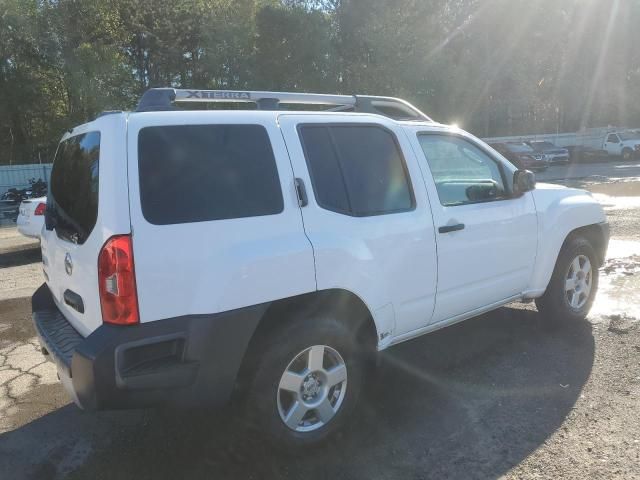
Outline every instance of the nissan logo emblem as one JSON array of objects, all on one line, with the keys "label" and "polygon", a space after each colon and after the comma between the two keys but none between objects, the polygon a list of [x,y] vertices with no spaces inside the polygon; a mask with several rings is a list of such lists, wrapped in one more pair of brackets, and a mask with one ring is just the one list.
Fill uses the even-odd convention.
[{"label": "nissan logo emblem", "polygon": [[72,259],[70,253],[66,253],[64,261],[65,270],[68,275],[71,275],[73,270],[73,264]]}]

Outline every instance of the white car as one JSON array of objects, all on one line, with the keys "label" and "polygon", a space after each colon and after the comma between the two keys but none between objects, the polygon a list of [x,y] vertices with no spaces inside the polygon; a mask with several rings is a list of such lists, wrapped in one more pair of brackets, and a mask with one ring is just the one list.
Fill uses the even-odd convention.
[{"label": "white car", "polygon": [[[375,352],[521,299],[536,299],[541,319],[555,322],[584,320],[593,301],[610,234],[602,207],[585,191],[535,183],[533,173],[518,169],[485,143],[460,129],[436,123],[403,100],[380,97],[193,90],[153,89],[144,95],[136,112],[111,112],[65,133],[54,160],[41,245],[45,282],[32,297],[33,320],[44,350],[56,362],[61,381],[76,403],[86,409],[131,408],[163,404],[219,406],[235,394],[246,397],[247,421],[284,446],[310,445],[341,428],[352,414]],[[256,102],[258,110],[176,110],[173,102]],[[279,111],[279,102],[330,106],[331,111]]]},{"label": "white car", "polygon": [[19,212],[16,223],[19,232],[23,235],[34,238],[40,238],[41,233],[44,222],[44,218],[46,207],[46,197],[42,197],[24,200],[20,203]]}]

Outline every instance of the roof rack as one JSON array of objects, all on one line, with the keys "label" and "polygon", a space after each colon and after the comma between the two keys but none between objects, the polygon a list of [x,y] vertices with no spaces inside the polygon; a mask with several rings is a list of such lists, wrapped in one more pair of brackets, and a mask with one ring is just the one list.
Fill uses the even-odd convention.
[{"label": "roof rack", "polygon": [[136,112],[161,111],[172,110],[176,109],[175,103],[204,102],[212,102],[225,103],[235,102],[256,103],[258,110],[280,110],[280,104],[324,105],[332,107],[326,111],[347,111],[380,114],[398,120],[403,119],[432,121],[428,116],[409,103],[401,99],[390,97],[352,95],[341,95],[281,92],[255,91],[205,90],[164,88],[153,88],[146,91],[141,98],[137,107]]}]

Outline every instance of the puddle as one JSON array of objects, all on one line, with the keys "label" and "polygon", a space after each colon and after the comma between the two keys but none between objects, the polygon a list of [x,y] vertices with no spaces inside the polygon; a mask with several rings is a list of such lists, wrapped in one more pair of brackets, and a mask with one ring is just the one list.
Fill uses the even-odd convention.
[{"label": "puddle", "polygon": [[624,182],[602,183],[588,185],[588,190],[597,194],[604,194],[608,196],[625,197],[640,197],[640,182],[634,181],[626,181]]},{"label": "puddle", "polygon": [[640,319],[640,242],[611,239],[606,261],[600,273],[600,282],[597,296],[591,311],[591,315],[600,317],[614,315],[620,315]]},{"label": "puddle", "polygon": [[593,195],[595,199],[599,201],[606,210],[617,210],[640,209],[640,182],[633,181],[631,182],[625,182],[605,183],[589,185],[587,188]]},{"label": "puddle", "polygon": [[627,257],[640,256],[640,242],[631,240],[610,239],[607,252],[607,261],[615,259],[619,259]]},{"label": "puddle", "polygon": [[617,210],[640,209],[640,196],[614,197],[600,193],[594,193],[593,196],[603,207],[605,211],[610,210]]}]

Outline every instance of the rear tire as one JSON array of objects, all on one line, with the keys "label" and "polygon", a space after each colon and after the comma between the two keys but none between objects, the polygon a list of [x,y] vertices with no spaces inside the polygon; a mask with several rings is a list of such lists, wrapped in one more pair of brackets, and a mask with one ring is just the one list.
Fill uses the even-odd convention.
[{"label": "rear tire", "polygon": [[276,330],[261,342],[259,361],[250,385],[247,399],[248,417],[252,419],[252,425],[273,441],[278,448],[292,449],[319,444],[344,426],[353,413],[364,382],[366,358],[357,347],[355,332],[349,330],[345,324],[329,316],[319,316],[290,322]]},{"label": "rear tire", "polygon": [[598,260],[593,248],[586,238],[578,236],[568,238],[559,255],[550,282],[543,296],[536,300],[536,305],[540,314],[544,320],[556,323],[581,321],[585,319],[593,303],[598,288]]}]

